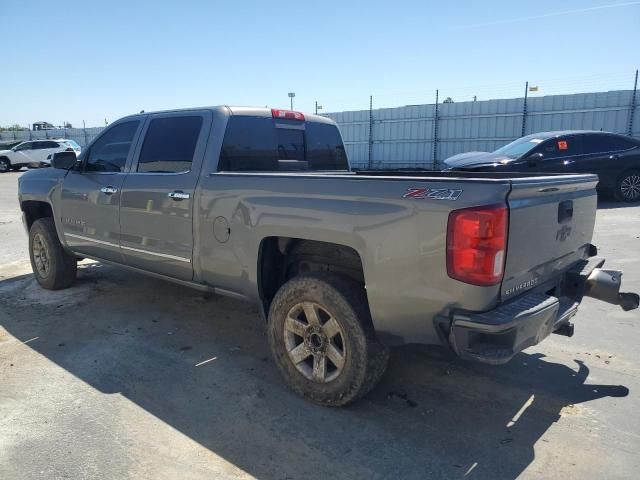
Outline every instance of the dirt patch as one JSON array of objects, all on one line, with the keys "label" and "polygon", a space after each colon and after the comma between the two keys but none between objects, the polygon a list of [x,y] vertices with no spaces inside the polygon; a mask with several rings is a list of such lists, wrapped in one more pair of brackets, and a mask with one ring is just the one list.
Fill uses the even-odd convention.
[{"label": "dirt patch", "polygon": [[98,270],[102,268],[100,264],[94,263],[84,263],[79,265],[77,282],[73,287],[62,290],[53,291],[42,288],[31,273],[24,273],[27,268],[14,269],[14,273],[19,270],[21,275],[11,276],[0,281],[0,298],[2,302],[20,307],[36,305],[47,306],[53,306],[60,308],[78,305],[85,302],[94,296],[113,286],[112,283],[101,280],[99,286],[96,280]]}]

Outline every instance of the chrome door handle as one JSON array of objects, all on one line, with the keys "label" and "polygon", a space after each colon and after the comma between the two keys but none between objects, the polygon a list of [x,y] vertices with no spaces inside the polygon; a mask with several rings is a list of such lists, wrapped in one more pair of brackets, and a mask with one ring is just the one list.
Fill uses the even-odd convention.
[{"label": "chrome door handle", "polygon": [[189,199],[191,194],[180,191],[174,191],[169,193],[168,192],[168,197],[174,200],[182,200]]},{"label": "chrome door handle", "polygon": [[100,189],[101,192],[105,194],[110,195],[116,193],[117,193],[118,189],[111,186],[105,186]]}]

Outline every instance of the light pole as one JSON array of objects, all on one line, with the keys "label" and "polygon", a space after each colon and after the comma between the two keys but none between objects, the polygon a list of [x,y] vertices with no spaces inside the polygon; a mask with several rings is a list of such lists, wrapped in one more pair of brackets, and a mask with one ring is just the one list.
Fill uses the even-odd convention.
[{"label": "light pole", "polygon": [[318,103],[319,102],[315,101],[315,114],[317,115],[319,110],[321,110],[323,108],[322,105],[318,105]]},{"label": "light pole", "polygon": [[290,92],[289,91],[288,96],[290,99],[290,109],[293,110],[293,99],[295,96],[295,92]]}]

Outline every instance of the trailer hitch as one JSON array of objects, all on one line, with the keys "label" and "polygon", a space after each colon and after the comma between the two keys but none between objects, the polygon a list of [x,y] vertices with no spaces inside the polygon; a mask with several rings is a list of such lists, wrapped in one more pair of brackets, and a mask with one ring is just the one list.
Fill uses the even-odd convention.
[{"label": "trailer hitch", "polygon": [[640,296],[635,293],[627,293],[619,292],[621,282],[622,272],[614,270],[606,270],[599,268],[595,268],[588,277],[586,282],[584,295],[604,301],[621,307],[625,311],[633,310],[638,308],[640,301]]}]

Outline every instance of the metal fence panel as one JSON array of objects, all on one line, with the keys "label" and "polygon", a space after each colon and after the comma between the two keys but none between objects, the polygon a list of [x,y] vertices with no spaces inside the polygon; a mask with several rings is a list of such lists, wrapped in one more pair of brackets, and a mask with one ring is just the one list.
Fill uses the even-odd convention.
[{"label": "metal fence panel", "polygon": [[[433,104],[417,105],[373,110],[371,166],[377,168],[423,167],[428,168],[434,165],[433,146],[436,140],[436,166],[451,155],[472,151],[492,151],[522,135],[524,98],[516,98],[471,102],[443,103],[438,106],[438,137],[434,140],[435,108]],[[615,91],[528,98],[525,130],[525,134],[544,131],[580,129],[601,130],[624,134],[628,132],[631,107],[632,90]],[[369,110],[325,114],[337,122],[343,134],[347,151],[352,164],[355,168],[366,168],[369,164]],[[640,105],[636,105],[632,135],[640,138]]]},{"label": "metal fence panel", "polygon": [[[472,151],[492,151],[522,135],[524,98],[438,104],[438,118],[434,104],[412,105],[394,108],[337,112],[324,115],[338,122],[351,164],[356,168],[366,168],[370,165],[374,168],[433,167],[451,155]],[[632,90],[535,97],[527,99],[525,134],[554,130],[582,129],[603,130],[624,134],[628,132],[631,115]],[[82,129],[64,129],[41,131],[0,132],[0,140],[21,140],[55,138],[71,138],[84,147],[98,135],[102,127]],[[640,139],[640,104],[637,97],[635,110],[632,135]],[[437,120],[438,136],[433,138]],[[373,121],[370,126],[370,113]]]}]

